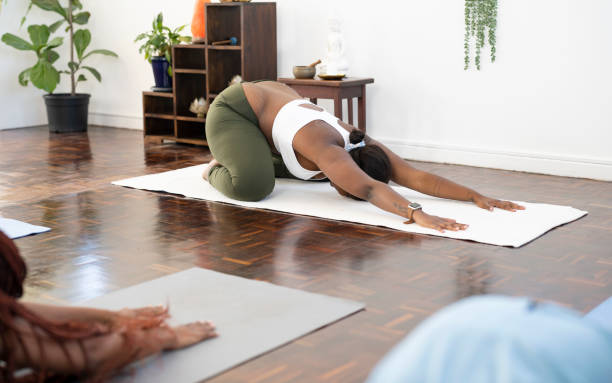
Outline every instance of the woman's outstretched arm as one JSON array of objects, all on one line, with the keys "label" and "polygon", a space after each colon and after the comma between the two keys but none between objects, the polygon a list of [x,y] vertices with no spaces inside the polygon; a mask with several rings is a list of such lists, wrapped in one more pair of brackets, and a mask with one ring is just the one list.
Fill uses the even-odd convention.
[{"label": "woman's outstretched arm", "polygon": [[407,162],[381,143],[367,136],[366,137],[366,143],[378,146],[386,153],[391,163],[392,173],[391,180],[400,185],[410,188],[419,192],[437,197],[462,201],[469,201],[473,202],[478,206],[484,209],[491,210],[495,207],[510,211],[523,210],[524,207],[509,201],[504,201],[491,198],[482,195],[474,190],[461,185],[439,176],[412,167]]},{"label": "woman's outstretched arm", "polygon": [[[139,360],[162,351],[186,347],[217,335],[211,322],[196,322],[172,328],[164,325],[145,329],[127,330],[127,338],[120,330],[80,340],[69,340],[59,341],[51,338],[22,318],[16,317],[14,323],[16,332],[10,332],[6,339],[8,344],[0,346],[0,352],[4,346],[13,354],[17,368],[29,368],[62,374],[87,375],[95,375],[102,371],[109,372],[128,363]],[[62,317],[67,319],[75,312],[73,307],[66,307],[66,313],[62,313],[62,307],[53,307],[53,317]],[[36,313],[45,317],[44,306],[40,304]],[[82,316],[78,315],[74,320],[82,320]]]},{"label": "woman's outstretched arm", "polygon": [[127,308],[117,311],[98,309],[86,307],[68,306],[59,306],[42,304],[27,302],[21,302],[21,304],[34,313],[48,320],[59,322],[65,322],[74,320],[88,322],[97,322],[107,325],[111,328],[121,326],[124,321],[132,319],[145,318],[157,318],[161,321],[169,317],[167,308],[163,306],[153,306],[138,308]]},{"label": "woman's outstretched arm", "polygon": [[431,228],[439,231],[450,230],[454,231],[467,229],[467,225],[458,223],[454,220],[430,215],[421,210],[414,211],[409,208],[410,201],[405,199],[387,184],[373,179],[362,171],[342,147],[335,145],[328,145],[324,150],[318,150],[314,158],[317,165],[333,183],[352,195],[367,201],[384,210],[414,221],[421,226]]}]

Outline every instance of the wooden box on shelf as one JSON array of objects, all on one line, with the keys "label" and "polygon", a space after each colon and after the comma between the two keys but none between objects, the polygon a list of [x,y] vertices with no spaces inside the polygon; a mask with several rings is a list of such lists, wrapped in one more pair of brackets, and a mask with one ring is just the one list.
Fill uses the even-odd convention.
[{"label": "wooden box on shelf", "polygon": [[[143,92],[144,131],[145,141],[161,143],[165,140],[202,145],[207,145],[205,133],[206,118],[199,118],[188,109],[194,99],[202,97],[211,102],[228,84],[235,75],[240,75],[244,81],[264,79],[275,80],[277,76],[276,7],[274,2],[247,3],[243,2],[231,2],[227,3],[206,3],[206,13],[207,38],[204,44],[177,45],[172,47],[173,93]],[[236,45],[213,45],[213,42],[228,40],[235,37]]]}]

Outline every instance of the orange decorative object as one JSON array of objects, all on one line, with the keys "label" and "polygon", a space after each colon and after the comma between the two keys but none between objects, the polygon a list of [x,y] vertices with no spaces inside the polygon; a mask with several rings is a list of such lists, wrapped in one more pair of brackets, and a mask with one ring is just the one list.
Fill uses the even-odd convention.
[{"label": "orange decorative object", "polygon": [[194,42],[199,42],[203,41],[206,37],[206,31],[205,8],[205,4],[210,2],[210,0],[196,0],[193,17],[191,25],[191,30]]}]

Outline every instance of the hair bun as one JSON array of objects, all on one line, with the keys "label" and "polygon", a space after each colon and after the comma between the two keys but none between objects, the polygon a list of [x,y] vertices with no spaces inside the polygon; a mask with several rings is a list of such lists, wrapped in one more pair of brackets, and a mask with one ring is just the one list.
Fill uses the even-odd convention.
[{"label": "hair bun", "polygon": [[365,135],[366,134],[362,131],[356,128],[351,131],[349,136],[349,140],[351,144],[356,144],[360,142],[364,139]]}]

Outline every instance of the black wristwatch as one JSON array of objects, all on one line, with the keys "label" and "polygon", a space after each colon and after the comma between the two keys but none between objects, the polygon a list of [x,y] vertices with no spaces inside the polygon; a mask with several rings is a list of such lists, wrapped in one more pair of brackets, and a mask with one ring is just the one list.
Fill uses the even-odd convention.
[{"label": "black wristwatch", "polygon": [[409,224],[415,222],[413,217],[416,210],[422,210],[422,205],[416,202],[411,202],[408,206],[411,210],[411,214],[409,220],[406,222],[405,223]]}]

